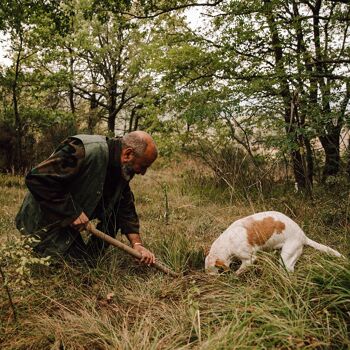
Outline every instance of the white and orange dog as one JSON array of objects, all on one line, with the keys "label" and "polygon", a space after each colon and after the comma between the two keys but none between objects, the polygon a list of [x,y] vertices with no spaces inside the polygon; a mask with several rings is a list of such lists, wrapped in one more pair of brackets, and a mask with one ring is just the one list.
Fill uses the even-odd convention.
[{"label": "white and orange dog", "polygon": [[318,243],[308,238],[298,224],[284,214],[274,211],[267,211],[258,213],[245,217],[234,222],[214,241],[205,260],[205,270],[210,273],[217,273],[220,268],[228,269],[233,257],[240,259],[242,263],[236,273],[237,275],[244,271],[245,268],[253,263],[256,259],[256,253],[261,250],[281,249],[281,262],[289,272],[293,272],[295,264],[302,253],[303,246],[307,245],[319,250],[338,257],[343,257],[339,252],[327,246]]}]

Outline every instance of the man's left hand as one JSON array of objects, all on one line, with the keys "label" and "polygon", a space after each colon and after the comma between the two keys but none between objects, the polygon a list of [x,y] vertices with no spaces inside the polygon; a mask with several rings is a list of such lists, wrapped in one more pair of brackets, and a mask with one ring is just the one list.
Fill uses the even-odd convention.
[{"label": "man's left hand", "polygon": [[150,265],[155,263],[155,255],[147,249],[141,245],[138,244],[133,246],[133,248],[141,254],[141,257],[140,262],[146,264],[146,265]]}]

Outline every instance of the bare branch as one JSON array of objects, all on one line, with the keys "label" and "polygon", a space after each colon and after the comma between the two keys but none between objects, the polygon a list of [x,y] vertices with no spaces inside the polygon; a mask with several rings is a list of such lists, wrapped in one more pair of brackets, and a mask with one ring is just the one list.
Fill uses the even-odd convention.
[{"label": "bare branch", "polygon": [[168,8],[157,8],[155,5],[154,8],[155,13],[148,15],[137,15],[133,13],[129,12],[121,12],[122,15],[127,15],[133,18],[142,19],[146,19],[155,18],[163,14],[169,13],[175,11],[192,7],[214,7],[218,5],[224,1],[222,0],[218,0],[212,3],[193,3],[180,5]]}]

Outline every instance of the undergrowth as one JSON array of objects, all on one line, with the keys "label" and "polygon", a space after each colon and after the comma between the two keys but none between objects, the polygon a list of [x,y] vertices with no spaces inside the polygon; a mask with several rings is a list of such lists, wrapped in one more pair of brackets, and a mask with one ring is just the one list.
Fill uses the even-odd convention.
[{"label": "undergrowth", "polygon": [[[4,349],[224,349],[346,349],[350,347],[349,335],[350,317],[350,265],[348,260],[333,258],[307,247],[298,262],[295,274],[289,274],[278,266],[278,254],[259,254],[258,262],[239,278],[230,271],[215,277],[204,274],[204,253],[214,239],[235,219],[262,210],[280,210],[301,225],[309,237],[333,247],[349,257],[348,226],[349,193],[344,191],[335,198],[334,192],[316,188],[312,199],[277,185],[267,193],[258,189],[242,191],[220,187],[210,176],[210,172],[196,171],[196,164],[191,161],[149,171],[146,176],[135,179],[132,185],[140,218],[144,241],[160,260],[182,274],[179,278],[171,278],[152,268],[141,266],[132,258],[111,247],[95,268],[59,262],[46,266],[37,266],[32,269],[30,282],[25,287],[17,286],[11,290],[18,321],[14,321],[5,289],[1,286],[0,327],[0,345]],[[11,241],[17,235],[13,220],[25,193],[23,186],[12,186],[19,181],[0,178],[0,229],[2,242]]]}]

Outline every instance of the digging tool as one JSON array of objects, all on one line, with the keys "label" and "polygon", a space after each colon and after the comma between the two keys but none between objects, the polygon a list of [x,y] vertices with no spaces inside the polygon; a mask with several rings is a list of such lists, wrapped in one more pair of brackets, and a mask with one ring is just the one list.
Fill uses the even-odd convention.
[{"label": "digging tool", "polygon": [[[91,222],[89,222],[86,228],[89,232],[95,236],[96,236],[108,243],[118,248],[139,259],[141,259],[141,255],[139,252],[125,244],[116,239],[97,229],[96,228]],[[173,277],[178,277],[181,275],[180,274],[173,271],[169,268],[161,263],[156,261],[152,266],[165,273],[168,274]]]}]

